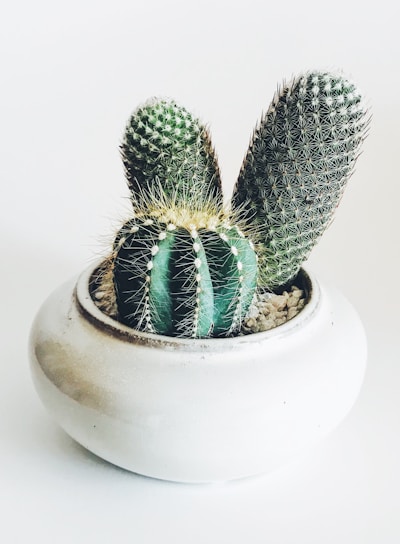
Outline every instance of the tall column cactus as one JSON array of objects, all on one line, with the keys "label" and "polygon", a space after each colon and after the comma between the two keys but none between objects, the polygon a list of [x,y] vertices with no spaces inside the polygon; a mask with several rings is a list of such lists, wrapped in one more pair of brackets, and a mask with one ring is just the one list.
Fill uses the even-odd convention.
[{"label": "tall column cactus", "polygon": [[169,222],[167,218],[139,217],[127,222],[119,232],[115,241],[114,278],[118,311],[122,321],[135,329],[147,332],[186,337],[226,336],[235,332],[239,327],[252,300],[256,285],[257,271],[256,257],[251,244],[236,226],[223,222],[216,224],[214,218],[210,218],[210,226],[205,221],[183,226],[178,218],[177,224]]},{"label": "tall column cactus", "polygon": [[348,180],[351,175],[368,127],[366,110],[359,92],[353,83],[341,76],[325,72],[311,72],[296,77],[288,84],[284,84],[277,92],[268,110],[255,130],[233,194],[232,207],[240,212],[245,221],[257,226],[260,242],[259,263],[260,281],[263,286],[273,290],[279,289],[294,278],[316,242],[329,224]]},{"label": "tall column cactus", "polygon": [[222,207],[222,193],[219,169],[208,129],[195,117],[184,108],[172,100],[153,99],[137,109],[130,118],[126,127],[121,148],[121,152],[129,187],[132,193],[133,204],[142,206],[149,193],[154,193],[154,188],[160,186],[165,194],[184,204],[191,195],[196,195],[198,199],[205,201],[212,199]]}]

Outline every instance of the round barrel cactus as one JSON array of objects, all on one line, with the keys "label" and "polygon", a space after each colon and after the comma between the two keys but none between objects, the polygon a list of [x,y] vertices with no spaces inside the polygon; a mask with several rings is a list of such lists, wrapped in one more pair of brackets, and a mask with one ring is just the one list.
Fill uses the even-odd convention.
[{"label": "round barrel cactus", "polygon": [[253,298],[257,280],[257,259],[251,243],[236,226],[223,222],[212,227],[191,225],[182,226],[153,217],[141,217],[130,219],[120,230],[115,240],[114,253],[114,281],[119,318],[124,323],[138,330],[166,335],[197,338],[213,336],[227,336],[237,331]]}]

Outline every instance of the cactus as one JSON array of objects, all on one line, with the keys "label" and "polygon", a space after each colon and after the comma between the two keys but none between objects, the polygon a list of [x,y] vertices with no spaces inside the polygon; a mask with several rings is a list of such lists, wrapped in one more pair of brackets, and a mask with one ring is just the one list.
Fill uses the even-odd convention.
[{"label": "cactus", "polygon": [[181,225],[182,221],[169,222],[167,217],[157,217],[153,216],[137,216],[126,222],[117,235],[114,246],[114,281],[118,310],[121,321],[137,330],[174,336],[191,337],[226,336],[234,333],[239,327],[252,300],[256,285],[257,269],[256,256],[249,241],[244,236],[238,227],[215,218],[193,224]]},{"label": "cactus", "polygon": [[216,158],[207,128],[196,118],[185,109],[173,101],[158,99],[153,99],[137,109],[130,118],[127,124],[121,147],[121,152],[128,184],[131,191],[133,204],[142,207],[142,201],[146,200],[154,185],[161,182],[165,194],[169,196],[174,195],[178,202],[185,203],[189,195],[194,193],[202,200],[212,199],[222,205],[222,195],[220,175]]},{"label": "cactus", "polygon": [[324,72],[311,72],[297,77],[277,91],[271,104],[255,131],[234,189],[231,207],[240,211],[243,220],[256,226],[259,234],[259,269],[261,285],[272,290],[278,290],[293,280],[315,244],[331,221],[360,151],[360,146],[366,135],[369,120],[359,92],[354,85],[342,76]]},{"label": "cactus", "polygon": [[[113,251],[99,269],[92,293],[100,309],[131,327],[144,332],[195,338],[230,336],[237,333],[253,301],[262,298],[266,291],[293,291],[293,282],[308,254],[331,221],[359,154],[369,123],[360,93],[353,84],[341,76],[325,72],[310,72],[297,77],[277,91],[271,105],[255,130],[233,192],[231,212],[224,211],[219,169],[207,128],[186,110],[172,101],[154,99],[136,110],[127,124],[121,150],[133,206],[133,216],[120,229],[114,241]],[[250,233],[256,244],[256,251],[248,237]],[[292,308],[287,314],[295,315],[296,311]]]}]

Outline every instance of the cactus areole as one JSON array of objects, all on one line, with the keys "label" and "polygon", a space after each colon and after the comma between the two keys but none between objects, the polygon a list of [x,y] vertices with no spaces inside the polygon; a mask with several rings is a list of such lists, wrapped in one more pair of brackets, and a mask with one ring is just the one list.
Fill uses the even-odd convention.
[{"label": "cactus areole", "polygon": [[106,293],[103,309],[114,307],[117,318],[128,326],[141,331],[179,337],[197,338],[231,336],[237,333],[256,294],[261,291],[278,292],[293,282],[309,253],[330,222],[352,172],[368,127],[367,111],[357,87],[341,75],[324,72],[308,72],[281,86],[255,130],[233,192],[230,211],[224,209],[219,167],[208,129],[193,115],[173,101],[153,99],[137,109],[127,123],[121,146],[121,151],[134,212],[117,233],[104,277],[102,291]]}]

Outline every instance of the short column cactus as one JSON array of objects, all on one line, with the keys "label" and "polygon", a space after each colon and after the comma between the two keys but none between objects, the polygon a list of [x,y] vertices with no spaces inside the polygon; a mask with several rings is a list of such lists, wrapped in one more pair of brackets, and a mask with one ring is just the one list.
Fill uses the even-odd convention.
[{"label": "short column cactus", "polygon": [[152,99],[137,109],[131,116],[126,126],[121,149],[128,184],[132,194],[132,200],[140,205],[147,199],[148,194],[154,192],[154,186],[161,182],[164,194],[183,204],[195,194],[202,200],[212,199],[222,207],[222,193],[220,175],[217,161],[208,129],[192,114],[174,101],[162,99]]}]

